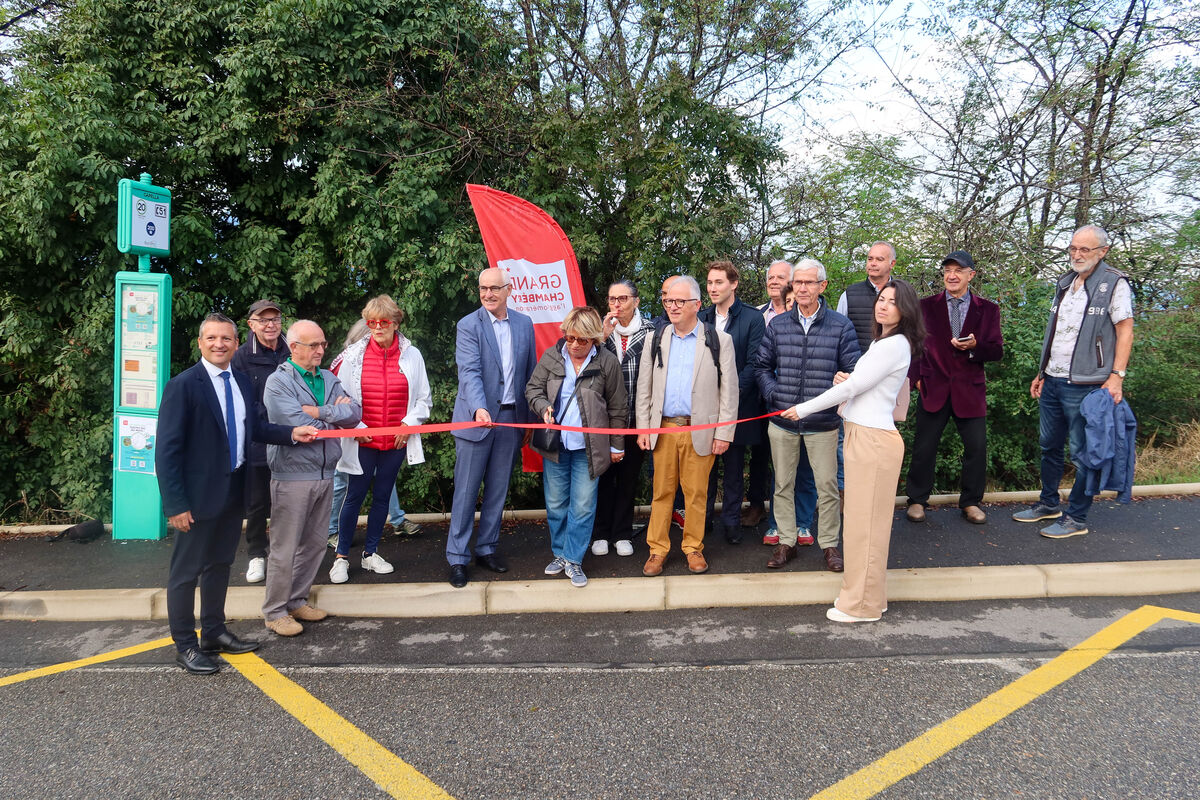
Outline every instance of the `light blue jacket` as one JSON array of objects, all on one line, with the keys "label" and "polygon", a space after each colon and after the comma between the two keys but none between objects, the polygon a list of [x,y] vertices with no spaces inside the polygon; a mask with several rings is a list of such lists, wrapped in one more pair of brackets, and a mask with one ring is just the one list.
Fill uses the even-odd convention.
[{"label": "light blue jacket", "polygon": [[[504,389],[503,372],[498,343],[491,322],[491,314],[481,307],[458,321],[455,354],[459,383],[452,418],[453,422],[472,421],[478,408],[486,408],[494,421],[499,413]],[[533,421],[523,393],[537,362],[531,317],[509,308],[508,313],[512,339],[514,370],[515,421],[523,423]],[[454,431],[453,436],[472,441],[481,441],[493,430],[483,427]]]}]

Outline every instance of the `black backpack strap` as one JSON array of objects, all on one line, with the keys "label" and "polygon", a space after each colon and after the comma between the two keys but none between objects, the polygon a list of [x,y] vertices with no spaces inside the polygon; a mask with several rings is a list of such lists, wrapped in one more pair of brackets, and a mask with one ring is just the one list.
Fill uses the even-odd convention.
[{"label": "black backpack strap", "polygon": [[718,388],[720,388],[722,377],[720,361],[720,344],[716,329],[714,325],[709,323],[704,323],[705,329],[705,342],[711,354],[718,377]]},{"label": "black backpack strap", "polygon": [[663,366],[661,354],[661,340],[665,326],[655,328],[653,335],[651,347],[651,359],[656,363],[659,368]]}]

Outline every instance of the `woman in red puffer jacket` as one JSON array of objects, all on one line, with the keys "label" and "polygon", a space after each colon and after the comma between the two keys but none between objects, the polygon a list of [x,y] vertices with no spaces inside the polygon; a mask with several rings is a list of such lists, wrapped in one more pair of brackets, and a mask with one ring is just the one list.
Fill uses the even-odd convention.
[{"label": "woman in red puffer jacket", "polygon": [[[338,358],[335,370],[349,394],[363,406],[362,427],[377,428],[419,425],[429,418],[431,397],[423,359],[419,351],[398,329],[404,314],[389,295],[380,295],[367,302],[362,314],[371,334],[348,347]],[[361,562],[362,569],[380,574],[392,573],[394,567],[376,552],[387,516],[389,498],[400,469],[405,462],[416,464],[424,461],[419,435],[385,434],[343,440],[343,452],[337,470],[349,474],[349,483],[339,517],[338,545],[330,577],[333,583],[347,582],[349,575],[349,553],[359,512],[368,490],[373,490]]]}]

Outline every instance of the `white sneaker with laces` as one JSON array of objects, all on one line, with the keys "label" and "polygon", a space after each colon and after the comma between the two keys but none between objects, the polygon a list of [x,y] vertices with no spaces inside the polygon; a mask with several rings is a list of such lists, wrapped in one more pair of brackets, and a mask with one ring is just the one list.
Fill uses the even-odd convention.
[{"label": "white sneaker with laces", "polygon": [[362,569],[380,574],[386,574],[394,572],[394,567],[377,553],[369,555],[364,555],[361,562]]},{"label": "white sneaker with laces", "polygon": [[631,541],[627,539],[617,540],[615,544],[615,549],[618,556],[632,556],[634,551]]},{"label": "white sneaker with laces", "polygon": [[248,583],[255,583],[262,582],[265,578],[266,563],[265,558],[259,557],[249,559],[248,568],[246,574],[246,579]]},{"label": "white sneaker with laces", "polygon": [[609,554],[609,544],[607,540],[599,539],[592,542],[591,551],[594,556],[603,556]]},{"label": "white sneaker with laces", "polygon": [[345,558],[335,558],[329,574],[331,582],[335,584],[340,584],[348,581],[349,560]]}]

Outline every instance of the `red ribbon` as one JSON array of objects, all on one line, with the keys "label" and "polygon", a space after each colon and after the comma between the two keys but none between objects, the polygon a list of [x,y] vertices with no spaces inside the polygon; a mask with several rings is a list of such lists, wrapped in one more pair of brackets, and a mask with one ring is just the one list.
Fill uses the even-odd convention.
[{"label": "red ribbon", "polygon": [[764,419],[782,414],[781,410],[757,416],[733,421],[662,428],[596,428],[540,423],[510,423],[500,422],[486,423],[471,421],[371,428],[362,428],[323,430],[317,432],[317,438],[337,438],[371,436],[402,435],[448,432],[483,427],[505,427],[525,429],[545,429],[606,435],[661,434],[710,429]]}]

